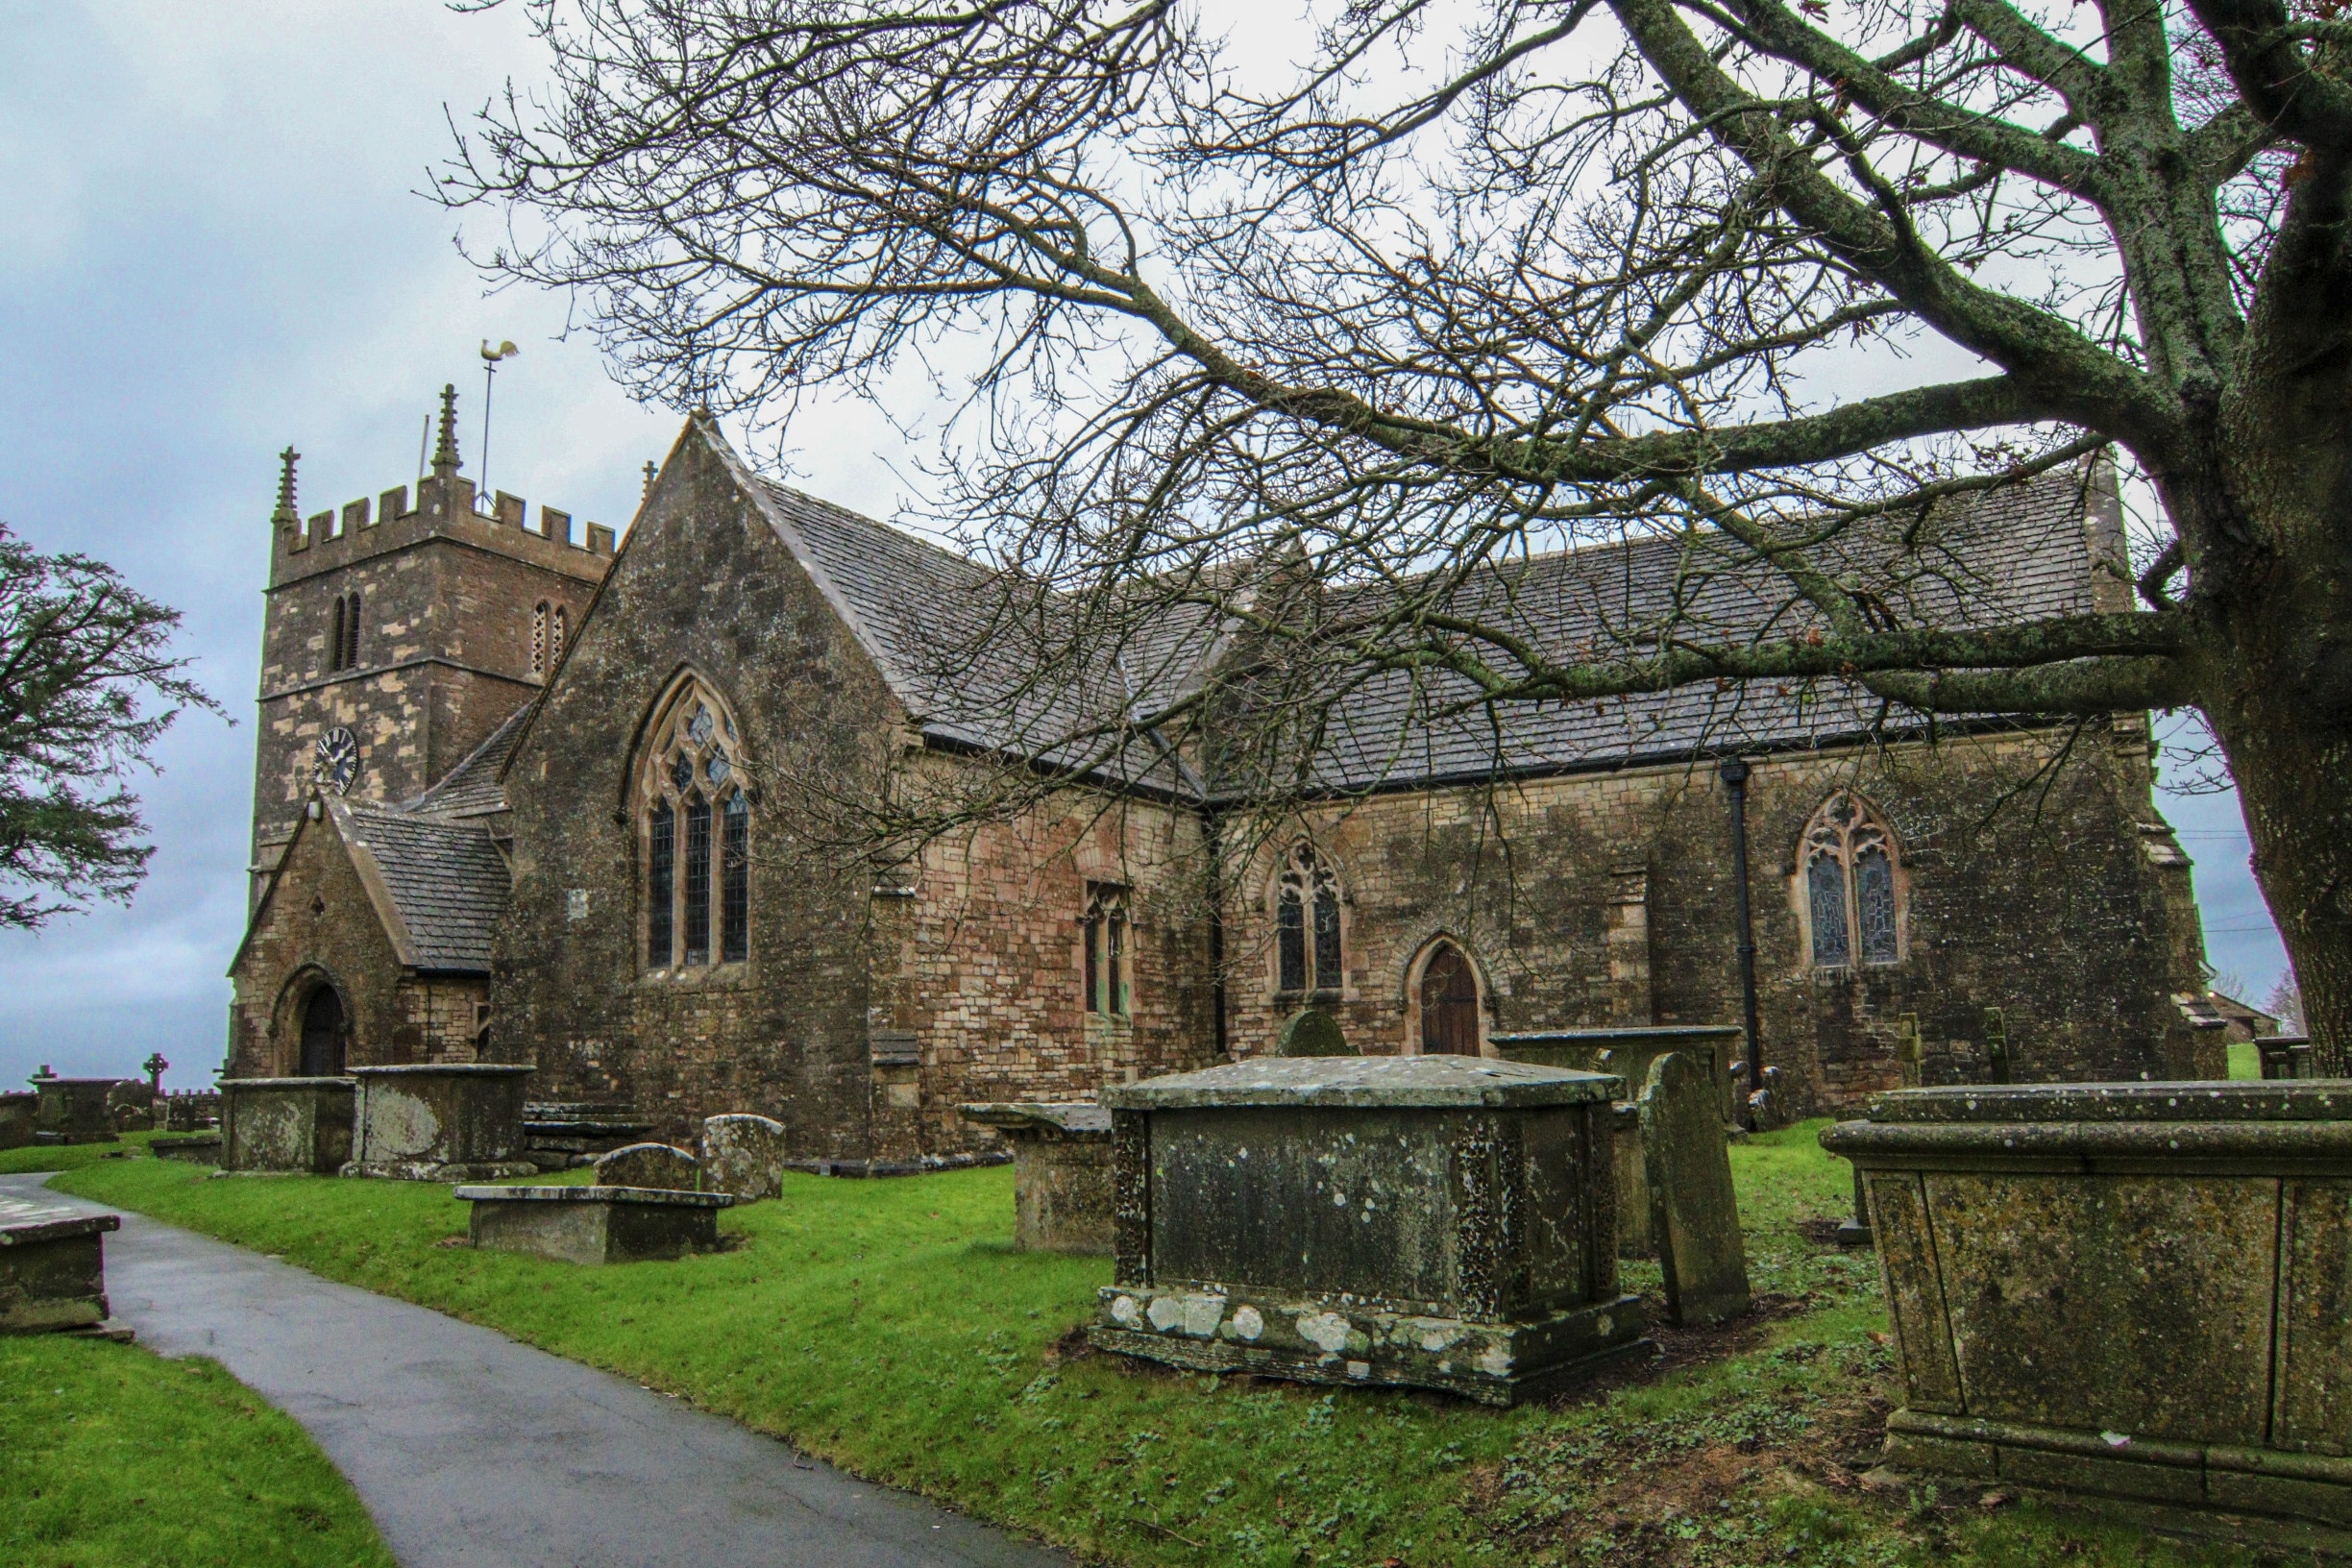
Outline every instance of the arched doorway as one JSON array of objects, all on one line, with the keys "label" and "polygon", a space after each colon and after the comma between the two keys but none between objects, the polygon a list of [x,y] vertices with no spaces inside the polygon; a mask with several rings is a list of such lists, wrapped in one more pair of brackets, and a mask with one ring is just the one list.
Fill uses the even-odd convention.
[{"label": "arched doorway", "polygon": [[304,1005],[299,1076],[311,1077],[341,1076],[345,1067],[346,1028],[344,1011],[333,986],[320,985]]},{"label": "arched doorway", "polygon": [[1423,967],[1419,988],[1420,1047],[1423,1054],[1455,1054],[1481,1055],[1479,989],[1476,971],[1467,955],[1452,943],[1441,942],[1433,948]]}]

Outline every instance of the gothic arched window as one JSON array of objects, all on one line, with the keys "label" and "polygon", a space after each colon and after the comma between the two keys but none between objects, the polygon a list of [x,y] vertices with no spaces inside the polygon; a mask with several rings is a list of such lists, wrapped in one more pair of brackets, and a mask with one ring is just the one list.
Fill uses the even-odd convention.
[{"label": "gothic arched window", "polygon": [[[646,965],[649,969],[686,968],[748,960],[748,840],[750,808],[737,726],[728,708],[699,679],[684,677],[661,707],[640,757],[638,796],[644,824]],[[560,605],[549,617],[551,653],[563,627]]]},{"label": "gothic arched window", "polygon": [[1801,848],[1799,895],[1814,968],[1898,963],[1904,943],[1897,846],[1892,834],[1866,802],[1850,792],[1840,792],[1825,802],[1807,824]]},{"label": "gothic arched window", "polygon": [[553,606],[548,642],[547,667],[551,672],[561,659],[566,646],[568,614],[565,606],[559,603]]},{"label": "gothic arched window", "polygon": [[543,676],[552,665],[550,655],[551,605],[543,600],[534,606],[531,624],[529,667],[532,674]]},{"label": "gothic arched window", "polygon": [[1275,887],[1277,992],[1283,993],[1337,992],[1344,985],[1339,887],[1335,871],[1319,862],[1311,846],[1302,841],[1292,848]]},{"label": "gothic arched window", "polygon": [[1083,920],[1085,1006],[1088,1012],[1108,1017],[1124,1017],[1130,1014],[1130,963],[1127,955],[1129,927],[1125,888],[1111,883],[1090,883],[1088,907]]},{"label": "gothic arched window", "polygon": [[331,673],[352,668],[357,664],[360,624],[360,595],[355,591],[349,594],[336,596],[333,604],[329,650],[329,669]]}]

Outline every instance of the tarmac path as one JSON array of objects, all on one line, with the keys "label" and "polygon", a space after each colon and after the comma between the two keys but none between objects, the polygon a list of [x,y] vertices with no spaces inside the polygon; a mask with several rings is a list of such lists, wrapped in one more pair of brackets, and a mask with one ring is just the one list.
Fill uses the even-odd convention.
[{"label": "tarmac path", "polygon": [[[1069,1568],[1069,1559],[907,1495],[855,1480],[728,1420],[429,1310],[326,1281],[295,1267],[120,1210],[121,1230],[105,1237],[107,1285],[113,1315],[163,1356],[208,1355],[306,1427],[353,1483],[404,1568]],[[42,1175],[0,1177],[0,1195],[80,1213],[116,1212],[42,1188]]]}]

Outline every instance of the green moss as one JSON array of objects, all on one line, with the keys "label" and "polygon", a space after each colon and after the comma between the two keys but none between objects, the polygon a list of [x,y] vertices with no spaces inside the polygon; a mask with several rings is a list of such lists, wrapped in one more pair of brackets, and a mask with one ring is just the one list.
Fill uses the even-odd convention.
[{"label": "green moss", "polygon": [[[1778,1316],[1653,1380],[1502,1414],[1427,1394],[1313,1388],[1179,1374],[1098,1356],[1066,1357],[1110,1262],[1012,1251],[1012,1173],[1003,1167],[874,1182],[788,1176],[784,1196],[723,1215],[736,1250],[680,1261],[593,1269],[435,1244],[464,1232],[465,1209],[436,1186],[323,1179],[219,1180],[173,1162],[118,1162],[75,1171],[57,1185],[262,1250],[326,1275],[450,1311],[780,1434],[855,1471],[1108,1560],[1141,1563],[1449,1564],[2027,1562],[2078,1553],[2083,1563],[2185,1562],[2170,1547],[2018,1508],[1865,1491],[1842,1460],[1874,1444],[1892,1379],[1874,1258],[1807,1241],[1797,1224],[1841,1217],[1851,1202],[1850,1170],[1815,1145],[1818,1122],[1746,1140],[1732,1151],[1752,1275]],[[1632,1288],[1656,1289],[1654,1264],[1628,1268]]]},{"label": "green moss", "polygon": [[392,1568],[393,1559],[349,1484],[294,1421],[266,1405],[210,1360],[164,1360],[135,1346],[59,1335],[0,1337],[0,1559],[16,1568]]}]

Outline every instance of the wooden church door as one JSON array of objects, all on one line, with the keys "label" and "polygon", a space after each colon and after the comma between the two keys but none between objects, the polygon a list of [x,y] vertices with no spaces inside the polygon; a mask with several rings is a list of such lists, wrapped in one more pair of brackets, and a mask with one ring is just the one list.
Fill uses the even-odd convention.
[{"label": "wooden church door", "polygon": [[1424,969],[1420,988],[1421,1049],[1424,1054],[1481,1055],[1478,985],[1475,971],[1465,954],[1450,943],[1441,945],[1430,958]]},{"label": "wooden church door", "polygon": [[321,986],[306,1002],[303,1020],[299,1075],[308,1077],[341,1076],[345,1066],[345,1019],[338,996],[331,986]]}]

